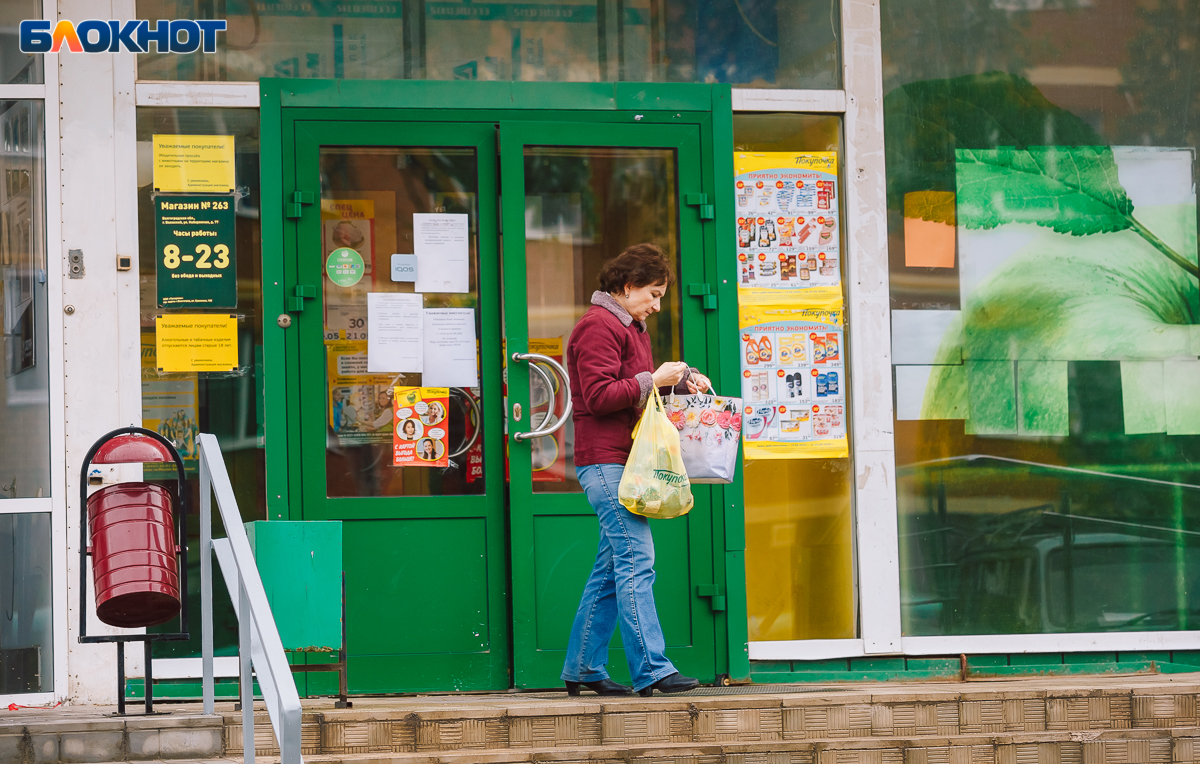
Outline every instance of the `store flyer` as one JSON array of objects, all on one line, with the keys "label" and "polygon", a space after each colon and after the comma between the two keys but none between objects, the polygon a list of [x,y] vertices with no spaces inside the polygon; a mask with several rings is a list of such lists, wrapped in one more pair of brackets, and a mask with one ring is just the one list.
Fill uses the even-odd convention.
[{"label": "store flyer", "polygon": [[836,152],[735,152],[736,221],[739,295],[746,293],[757,301],[779,299],[780,293],[804,292],[816,295],[841,296],[841,243]]},{"label": "store flyer", "polygon": [[448,425],[449,387],[395,387],[394,392],[394,409],[393,466],[448,467]]},{"label": "store flyer", "polygon": [[808,458],[839,458],[848,456],[846,429],[846,365],[844,361],[844,315],[840,298],[808,301],[789,300],[787,304],[742,305],[738,308],[743,386],[743,434],[745,459]]},{"label": "store flyer", "polygon": [[389,443],[392,439],[393,401],[392,375],[367,373],[367,343],[363,341],[326,341],[328,391],[328,424],[339,445],[346,446]]}]

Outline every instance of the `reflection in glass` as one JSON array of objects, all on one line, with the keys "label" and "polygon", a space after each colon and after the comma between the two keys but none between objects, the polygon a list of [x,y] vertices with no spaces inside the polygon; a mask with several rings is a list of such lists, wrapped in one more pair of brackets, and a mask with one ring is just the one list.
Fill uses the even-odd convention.
[{"label": "reflection in glass", "polygon": [[1200,363],[1194,339],[1200,319],[1197,265],[1196,148],[1200,143],[1200,88],[1186,76],[1200,67],[1196,33],[1200,7],[1190,2],[979,2],[885,0],[882,4],[893,344],[904,632],[909,635],[1187,629],[1199,623],[1187,598],[1197,583],[1200,542]]},{"label": "reflection in glass", "polygon": [[41,0],[5,0],[0,6],[0,84],[39,84],[43,82],[43,54],[28,54],[20,52],[19,35],[19,26],[21,21],[27,19],[40,19],[43,15]]},{"label": "reflection in glass", "polygon": [[[855,596],[851,459],[805,460],[766,460],[744,463],[743,485],[746,529],[746,563],[749,636],[752,641],[853,638],[858,635]],[[841,118],[830,116],[760,113],[734,115],[734,142],[737,151],[832,151],[841,156]]]},{"label": "reflection in glass", "polygon": [[0,514],[0,695],[53,691],[53,630],[51,546],[51,513]]},{"label": "reflection in glass", "polygon": [[45,147],[43,107],[39,101],[4,101],[0,103],[0,319],[3,373],[0,379],[0,433],[21,433],[21,437],[0,437],[0,499],[46,497],[51,495],[47,293],[45,220]]},{"label": "reflection in glass", "polygon": [[[484,493],[482,438],[474,438],[482,405],[480,387],[451,388],[446,427],[450,461],[447,467],[393,466],[393,391],[396,386],[420,387],[422,373],[372,374],[367,372],[367,293],[415,293],[415,283],[391,280],[391,253],[414,253],[414,213],[466,214],[469,228],[469,292],[422,293],[423,308],[467,308],[475,311],[475,337],[481,337],[478,274],[477,162],[474,149],[437,148],[325,147],[320,151],[322,240],[320,267],[322,271],[327,398],[326,480],[329,497],[463,495]],[[326,269],[326,259],[337,250],[353,250],[364,269],[359,280],[334,283]],[[417,439],[425,425],[410,422]]]},{"label": "reflection in glass", "polygon": [[[631,245],[648,241],[661,247],[676,276],[679,272],[678,196],[675,152],[670,149],[541,147],[525,148],[525,198],[528,318],[530,350],[562,360],[571,330],[590,306],[602,264]],[[575,478],[573,425],[570,421],[556,434],[533,440],[534,492],[581,492]],[[669,289],[660,312],[646,320],[655,363],[681,359],[680,288],[678,284]],[[544,417],[550,401],[557,401],[559,415],[566,398],[556,389],[552,397],[544,391],[545,383],[532,376],[533,417]]]},{"label": "reflection in glass", "polygon": [[[836,0],[602,0],[593,3],[540,0],[518,4],[471,0],[428,2],[397,0],[355,4],[313,3],[307,13],[295,11],[295,4],[230,1],[216,17],[227,19],[229,30],[219,38],[217,54],[147,54],[139,56],[140,79],[201,80],[256,80],[261,77],[596,82],[600,81],[727,82],[755,87],[840,88],[840,2]],[[191,3],[183,0],[137,0],[139,18],[196,17]]]}]

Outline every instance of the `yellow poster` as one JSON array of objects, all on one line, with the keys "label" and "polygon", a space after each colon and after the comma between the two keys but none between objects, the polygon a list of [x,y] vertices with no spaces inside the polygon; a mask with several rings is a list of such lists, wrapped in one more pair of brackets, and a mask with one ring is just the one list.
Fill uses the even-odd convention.
[{"label": "yellow poster", "polygon": [[842,275],[839,203],[838,157],[836,152],[735,152],[735,177],[739,305],[751,300],[770,302],[787,301],[786,295],[840,296]]},{"label": "yellow poster", "polygon": [[[195,372],[170,374],[158,372],[155,339],[152,332],[142,332],[141,352],[142,426],[162,435],[173,443],[179,451],[189,472],[195,468],[196,450],[196,439],[198,435],[198,378]],[[176,468],[172,465],[161,465],[168,474],[172,474]],[[144,468],[154,471],[153,463],[147,463]]]},{"label": "yellow poster", "polygon": [[210,372],[235,370],[238,365],[237,317],[232,315],[204,314],[175,314],[158,316],[156,320],[156,355],[159,370],[165,372]]},{"label": "yellow poster", "polygon": [[840,298],[816,297],[810,300],[792,296],[784,303],[739,306],[739,325],[743,387],[743,427],[745,459],[840,458],[848,457],[846,375],[844,343],[844,314]]},{"label": "yellow poster", "polygon": [[159,192],[212,193],[228,193],[235,190],[234,136],[179,135],[153,135],[153,187]]}]

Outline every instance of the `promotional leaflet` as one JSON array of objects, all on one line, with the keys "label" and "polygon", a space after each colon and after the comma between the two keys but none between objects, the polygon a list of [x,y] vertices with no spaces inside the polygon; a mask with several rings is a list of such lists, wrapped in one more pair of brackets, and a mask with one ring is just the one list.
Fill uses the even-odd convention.
[{"label": "promotional leaflet", "polygon": [[449,387],[395,387],[394,392],[394,410],[393,465],[400,466],[445,467],[450,463],[447,455]]},{"label": "promotional leaflet", "polygon": [[327,256],[337,250],[345,248],[357,252],[363,265],[363,274],[370,275],[373,271],[375,230],[375,202],[370,199],[321,199],[321,214],[324,244],[324,250]]},{"label": "promotional leaflet", "polygon": [[335,341],[326,343],[329,400],[328,407],[329,427],[340,445],[386,444],[392,441],[393,421],[393,391],[391,374],[369,374],[367,366],[367,343],[363,341]]},{"label": "promotional leaflet", "polygon": [[[196,441],[199,433],[198,400],[198,374],[194,372],[169,374],[158,371],[155,336],[153,332],[143,331],[141,337],[142,426],[160,434],[175,445],[184,461],[185,468],[190,474],[198,468]],[[175,464],[150,462],[143,465],[143,475],[175,476]]]},{"label": "promotional leaflet", "polygon": [[843,312],[840,298],[796,304],[740,305],[739,320],[744,407],[743,412],[745,459],[806,458],[839,458],[849,456],[846,434],[846,382],[844,356]]},{"label": "promotional leaflet", "polygon": [[816,296],[841,296],[840,224],[838,208],[837,152],[735,152],[736,217],[739,301],[753,300],[757,302],[780,301],[781,294],[803,292]]}]

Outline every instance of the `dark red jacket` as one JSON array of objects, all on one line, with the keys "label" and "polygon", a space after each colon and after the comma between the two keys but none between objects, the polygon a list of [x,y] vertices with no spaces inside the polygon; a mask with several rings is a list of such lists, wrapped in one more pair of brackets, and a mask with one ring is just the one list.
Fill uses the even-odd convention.
[{"label": "dark red jacket", "polygon": [[631,320],[628,326],[609,308],[594,303],[576,325],[568,343],[566,355],[573,405],[574,439],[574,462],[577,467],[596,464],[625,464],[632,446],[631,434],[641,413],[639,404],[650,390],[653,361],[649,339],[643,322]]}]

